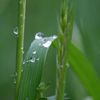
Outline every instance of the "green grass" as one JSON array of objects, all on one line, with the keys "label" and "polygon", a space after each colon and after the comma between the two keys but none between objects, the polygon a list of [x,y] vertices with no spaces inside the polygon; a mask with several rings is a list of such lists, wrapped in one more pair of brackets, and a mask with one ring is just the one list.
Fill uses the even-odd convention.
[{"label": "green grass", "polygon": [[[67,80],[66,81],[66,76],[68,68],[68,64],[69,64],[71,68],[77,76],[77,77],[80,81],[82,83],[83,87],[86,92],[86,94],[92,97],[93,99],[94,100],[99,100],[100,98],[100,94],[99,96],[100,90],[100,85],[99,87],[100,81],[100,79],[99,79],[93,66],[80,50],[73,44],[71,42],[73,26],[74,20],[73,9],[71,4],[66,0],[64,0],[62,5],[60,18],[59,19],[59,31],[57,35],[58,36],[52,36],[48,37],[42,36],[44,34],[40,33],[39,33],[35,35],[35,39],[31,44],[25,57],[24,61],[23,61],[24,35],[25,19],[25,15],[26,1],[24,0],[19,0],[19,4],[18,25],[18,36],[17,47],[17,51],[16,56],[17,54],[16,63],[17,78],[16,89],[16,100],[63,100],[65,99],[65,95],[68,94],[65,90],[65,84]],[[56,66],[56,72],[55,72],[57,76],[56,79],[56,83],[55,94],[50,95],[46,95],[48,92],[49,94],[49,89],[45,82],[43,81],[42,80],[44,69],[48,66],[45,66],[46,61],[48,52],[51,45],[52,45],[52,43],[56,50],[56,54],[55,55],[57,59],[56,58],[56,63],[55,68]]]}]

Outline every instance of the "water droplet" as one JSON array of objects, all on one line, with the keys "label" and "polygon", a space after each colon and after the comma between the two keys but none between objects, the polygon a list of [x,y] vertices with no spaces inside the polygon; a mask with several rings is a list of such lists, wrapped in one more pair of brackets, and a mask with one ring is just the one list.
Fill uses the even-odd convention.
[{"label": "water droplet", "polygon": [[15,27],[13,31],[14,35],[18,36],[18,27]]},{"label": "water droplet", "polygon": [[57,39],[57,37],[58,36],[54,35],[52,36],[53,40]]},{"label": "water droplet", "polygon": [[36,51],[31,52],[34,54],[36,54]]},{"label": "water droplet", "polygon": [[48,41],[46,42],[42,45],[46,48],[47,48],[51,45],[52,41]]},{"label": "water droplet", "polygon": [[26,62],[29,62],[34,63],[36,59],[35,58],[31,58],[31,59]]},{"label": "water droplet", "polygon": [[44,36],[44,34],[40,32],[38,32],[37,34],[36,32],[35,39],[42,39]]}]

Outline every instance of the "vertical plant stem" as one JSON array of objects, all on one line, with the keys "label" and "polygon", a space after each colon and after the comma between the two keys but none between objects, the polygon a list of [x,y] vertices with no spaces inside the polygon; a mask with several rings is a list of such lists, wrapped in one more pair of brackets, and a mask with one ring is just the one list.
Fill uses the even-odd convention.
[{"label": "vertical plant stem", "polygon": [[57,62],[57,83],[56,96],[56,100],[64,100],[65,85],[67,68],[68,64],[67,66],[69,54],[69,48],[71,40],[72,35],[73,23],[73,19],[72,10],[73,9],[69,8],[68,1],[66,0],[66,3],[65,0],[63,2],[62,11],[61,9],[60,24],[60,32],[58,41],[58,45],[59,49],[58,47]]},{"label": "vertical plant stem", "polygon": [[26,0],[18,0],[18,33],[17,44],[16,59],[16,70],[17,74],[16,85],[16,100],[17,100],[18,95],[18,91],[20,83],[22,68],[23,58],[23,54],[24,40],[24,32],[25,22],[25,18],[26,4]]}]

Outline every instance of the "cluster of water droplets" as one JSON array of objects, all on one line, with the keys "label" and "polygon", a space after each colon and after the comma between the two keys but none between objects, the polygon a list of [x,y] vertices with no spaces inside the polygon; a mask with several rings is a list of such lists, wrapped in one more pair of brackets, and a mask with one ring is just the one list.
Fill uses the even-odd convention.
[{"label": "cluster of water droplets", "polygon": [[54,35],[50,37],[44,37],[44,34],[40,32],[39,32],[35,35],[35,39],[38,40],[42,40],[43,42],[44,43],[40,43],[39,46],[42,46],[46,48],[49,48],[53,40],[54,40],[58,37],[55,35]]},{"label": "cluster of water droplets", "polygon": [[[35,36],[35,40],[40,40],[40,43],[37,45],[47,48],[49,48],[53,40],[54,40],[58,37],[55,35],[54,35],[50,37],[44,37],[44,34],[42,32],[38,32]],[[35,62],[40,60],[38,59],[40,58],[36,57],[37,51],[33,50],[32,55],[30,58],[24,61],[23,60],[23,64],[28,63],[35,63]],[[32,44],[31,43],[31,45],[32,45]]]},{"label": "cluster of water droplets", "polygon": [[37,57],[35,57],[37,53],[35,50],[33,50],[32,55],[29,59],[24,61],[23,64],[28,63],[36,63],[34,62],[39,61],[39,58]]}]

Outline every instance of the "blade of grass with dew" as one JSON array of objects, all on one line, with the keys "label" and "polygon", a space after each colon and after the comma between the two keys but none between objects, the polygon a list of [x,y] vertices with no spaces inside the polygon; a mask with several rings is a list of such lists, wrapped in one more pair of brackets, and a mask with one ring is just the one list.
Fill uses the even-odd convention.
[{"label": "blade of grass with dew", "polygon": [[95,69],[94,71],[93,67],[86,57],[83,55],[81,51],[72,44],[71,44],[70,48],[70,52],[69,61],[71,65],[73,70],[74,70],[76,74],[79,78],[88,92],[94,99],[95,100],[100,100],[100,81],[97,75],[96,74]]},{"label": "blade of grass with dew", "polygon": [[19,91],[19,99],[17,100],[38,100],[36,99],[37,97],[37,89],[41,81],[42,74],[44,66],[46,59],[47,53],[51,44],[52,44],[53,40],[57,39],[56,38],[55,36],[48,37],[44,37],[44,38],[36,34],[35,39],[31,44],[31,45],[26,55],[26,57],[23,63],[23,70],[22,74],[21,83]]},{"label": "blade of grass with dew", "polygon": [[25,20],[26,6],[26,0],[18,0],[18,34],[17,32],[18,36],[17,41],[16,56],[16,71],[17,75],[16,80],[16,93],[15,100],[18,100],[18,93],[20,84],[21,74],[23,60],[23,56],[24,42],[24,34],[25,24]]}]

